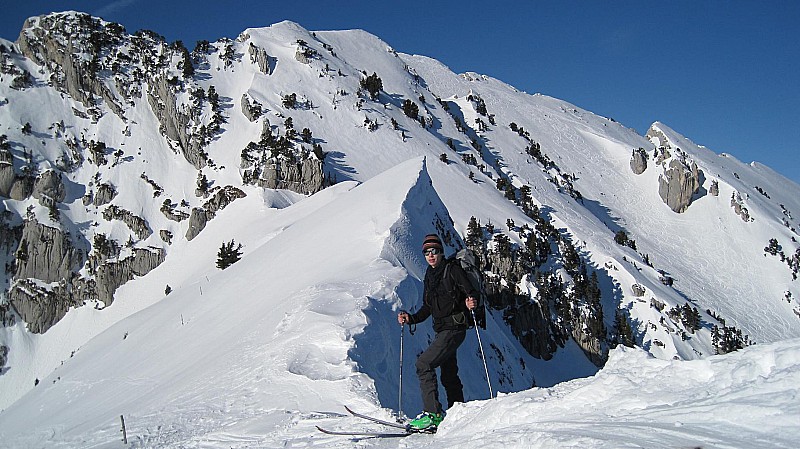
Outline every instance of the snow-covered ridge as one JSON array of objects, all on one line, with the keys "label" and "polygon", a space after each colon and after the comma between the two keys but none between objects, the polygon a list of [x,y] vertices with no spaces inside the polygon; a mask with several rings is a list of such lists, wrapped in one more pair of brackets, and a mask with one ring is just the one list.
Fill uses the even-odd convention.
[{"label": "snow-covered ridge", "polygon": [[[132,426],[130,432],[146,432],[147,422],[166,412],[190,421],[207,419],[208,414],[183,409],[183,404],[199,391],[222,398],[235,386],[237,393],[224,399],[239,408],[258,407],[278,398],[286,410],[335,410],[344,396],[351,398],[346,402],[373,407],[397,390],[397,366],[386,373],[377,368],[390,365],[389,356],[396,355],[396,342],[385,331],[402,305],[399,292],[420,289],[419,278],[408,273],[420,273],[420,256],[410,257],[405,239],[419,240],[434,221],[446,217],[446,212],[432,189],[421,158],[399,166],[354,188],[346,183],[331,188],[325,204],[295,218],[294,209],[304,209],[303,201],[280,211],[272,220],[285,229],[260,243],[255,225],[261,218],[242,223],[233,215],[223,215],[209,226],[210,233],[251,228],[245,241],[254,246],[241,261],[221,272],[209,272],[203,282],[175,289],[166,301],[161,301],[113,326],[81,348],[71,360],[30,393],[31,400],[19,401],[0,415],[5,440],[27,446],[50,440],[50,427],[72,419],[75,402],[97,404],[80,418],[83,424],[60,432],[56,439],[70,446],[116,409],[129,410],[128,423],[140,420],[141,431]],[[47,417],[37,421],[43,432],[22,432],[24,419],[52,400]],[[506,358],[528,357],[519,348],[496,337],[487,340],[503,350]],[[486,387],[481,378],[467,378],[465,383],[468,396]],[[464,359],[465,366],[476,368],[479,360]],[[112,405],[101,399],[121,395]],[[407,209],[418,209],[417,215],[400,214]],[[300,387],[304,394],[282,394]],[[183,257],[191,260],[200,248]],[[169,398],[172,405],[165,405],[159,398]],[[420,407],[416,401],[409,400],[407,406]],[[397,242],[385,247],[384,240]],[[425,345],[420,338],[413,346]]]}]

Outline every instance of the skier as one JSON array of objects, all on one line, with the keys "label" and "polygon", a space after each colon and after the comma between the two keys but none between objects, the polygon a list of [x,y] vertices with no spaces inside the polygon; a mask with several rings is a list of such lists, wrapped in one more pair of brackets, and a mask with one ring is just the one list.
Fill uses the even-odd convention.
[{"label": "skier", "polygon": [[468,320],[469,312],[478,306],[479,293],[473,287],[464,271],[458,263],[450,263],[445,257],[442,243],[437,234],[430,234],[425,237],[422,248],[428,265],[424,280],[423,305],[413,316],[402,310],[398,315],[398,323],[403,324],[416,324],[424,321],[433,314],[433,327],[436,334],[432,343],[417,359],[416,368],[423,400],[424,411],[410,422],[409,426],[417,430],[435,431],[444,418],[444,413],[438,396],[438,384],[435,369],[440,368],[442,385],[444,386],[449,409],[455,402],[464,402],[463,387],[458,375],[457,350],[464,340],[469,326]]}]

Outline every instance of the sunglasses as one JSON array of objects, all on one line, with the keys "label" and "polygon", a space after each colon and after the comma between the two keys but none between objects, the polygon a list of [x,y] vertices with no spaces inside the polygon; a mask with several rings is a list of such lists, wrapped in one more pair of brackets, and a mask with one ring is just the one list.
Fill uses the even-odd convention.
[{"label": "sunglasses", "polygon": [[423,253],[425,256],[436,255],[443,253],[441,252],[443,251],[437,248],[430,248],[430,249],[423,251]]}]

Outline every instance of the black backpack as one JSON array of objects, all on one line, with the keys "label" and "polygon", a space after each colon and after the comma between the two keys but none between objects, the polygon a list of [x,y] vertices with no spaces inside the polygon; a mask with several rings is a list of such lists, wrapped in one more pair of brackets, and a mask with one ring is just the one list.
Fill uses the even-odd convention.
[{"label": "black backpack", "polygon": [[[478,265],[477,257],[473,251],[469,248],[465,248],[460,250],[447,260],[447,265],[445,269],[445,276],[449,276],[449,268],[452,263],[458,263],[467,275],[467,277],[475,290],[479,292],[479,304],[475,310],[475,316],[478,326],[485,330],[486,326],[486,306],[488,298],[486,293],[483,274]],[[467,322],[470,327],[474,327],[475,323],[472,318],[472,314],[467,314]]]}]

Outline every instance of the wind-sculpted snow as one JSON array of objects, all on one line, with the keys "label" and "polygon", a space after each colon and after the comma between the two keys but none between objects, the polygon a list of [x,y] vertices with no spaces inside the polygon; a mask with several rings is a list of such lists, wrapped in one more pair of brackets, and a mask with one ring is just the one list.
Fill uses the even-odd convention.
[{"label": "wind-sculpted snow", "polygon": [[532,390],[499,398],[495,401],[470,403],[453,410],[433,441],[420,442],[419,448],[594,448],[667,448],[690,447],[715,448],[795,448],[800,434],[800,403],[797,399],[800,382],[800,340],[794,339],[773,344],[750,347],[740,352],[693,361],[668,361],[656,359],[637,349],[617,348],[605,366],[596,376],[560,384],[552,388]]}]

